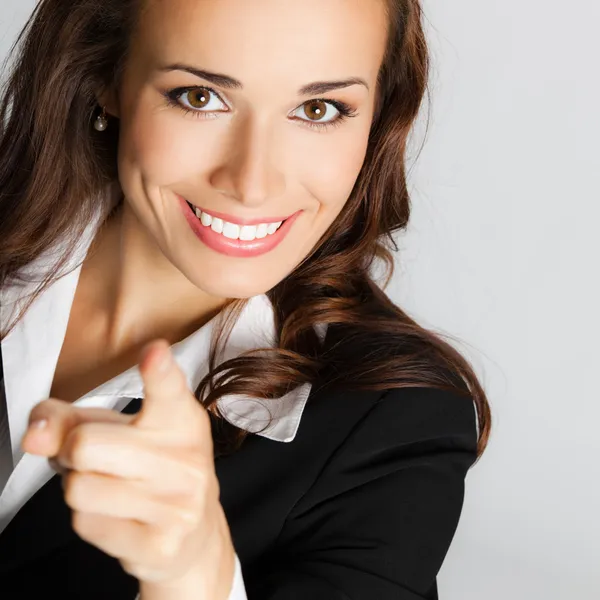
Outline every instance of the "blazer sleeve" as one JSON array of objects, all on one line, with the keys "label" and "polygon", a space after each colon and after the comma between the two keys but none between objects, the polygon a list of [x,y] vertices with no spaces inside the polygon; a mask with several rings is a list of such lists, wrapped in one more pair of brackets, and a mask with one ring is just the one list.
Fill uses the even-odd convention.
[{"label": "blazer sleeve", "polygon": [[249,600],[413,600],[438,600],[436,578],[455,534],[463,504],[465,475],[476,459],[477,432],[475,407],[471,399],[431,388],[405,388],[385,392],[332,455],[311,487],[295,505],[285,522],[274,551],[245,584]]}]

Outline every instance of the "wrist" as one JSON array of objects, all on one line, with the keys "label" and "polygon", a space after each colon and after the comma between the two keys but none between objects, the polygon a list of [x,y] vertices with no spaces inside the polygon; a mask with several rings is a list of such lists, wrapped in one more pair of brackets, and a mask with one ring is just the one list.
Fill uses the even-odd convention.
[{"label": "wrist", "polygon": [[140,600],[228,600],[234,582],[235,566],[235,551],[226,519],[222,509],[212,536],[202,546],[202,552],[198,562],[192,565],[185,574],[169,582],[153,583],[140,582]]}]

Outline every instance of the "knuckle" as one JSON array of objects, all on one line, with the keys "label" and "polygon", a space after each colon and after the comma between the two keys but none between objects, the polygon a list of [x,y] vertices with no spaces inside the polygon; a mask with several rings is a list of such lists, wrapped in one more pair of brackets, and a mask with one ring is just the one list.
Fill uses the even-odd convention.
[{"label": "knuckle", "polygon": [[196,465],[189,470],[184,492],[186,497],[192,502],[197,505],[202,503],[205,501],[206,497],[210,495],[214,485],[213,477],[209,470],[200,465]]},{"label": "knuckle", "polygon": [[88,515],[84,513],[78,511],[74,511],[71,518],[72,526],[73,530],[83,539],[90,542],[93,538],[92,533],[92,529]]},{"label": "knuckle", "polygon": [[84,425],[80,425],[73,428],[68,437],[59,454],[61,458],[65,459],[76,469],[82,469],[86,464],[89,447],[89,437],[87,429]]},{"label": "knuckle", "polygon": [[200,520],[197,510],[195,510],[184,508],[179,508],[172,511],[170,515],[170,529],[176,534],[187,534],[193,531],[198,527]]},{"label": "knuckle", "polygon": [[200,488],[204,489],[210,485],[211,477],[212,475],[210,470],[207,465],[200,461],[196,461],[190,464],[189,469],[190,480],[192,481],[195,488]]},{"label": "knuckle", "polygon": [[154,550],[154,553],[162,565],[164,561],[168,561],[176,557],[180,550],[181,544],[181,537],[173,532],[164,532],[155,535],[152,545]]},{"label": "knuckle", "polygon": [[83,477],[82,475],[71,471],[63,475],[63,493],[65,501],[71,508],[76,510],[83,508],[85,497],[85,487]]}]

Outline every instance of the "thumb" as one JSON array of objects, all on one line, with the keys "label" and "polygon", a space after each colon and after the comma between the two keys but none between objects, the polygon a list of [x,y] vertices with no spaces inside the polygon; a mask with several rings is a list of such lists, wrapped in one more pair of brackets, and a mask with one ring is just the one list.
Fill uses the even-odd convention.
[{"label": "thumb", "polygon": [[165,432],[170,439],[175,432],[175,437],[178,442],[185,443],[197,438],[199,417],[204,409],[197,400],[189,388],[184,374],[174,360],[169,344],[166,340],[160,339],[147,344],[142,351],[139,367],[144,386],[144,396],[141,409],[132,423],[139,428]]}]

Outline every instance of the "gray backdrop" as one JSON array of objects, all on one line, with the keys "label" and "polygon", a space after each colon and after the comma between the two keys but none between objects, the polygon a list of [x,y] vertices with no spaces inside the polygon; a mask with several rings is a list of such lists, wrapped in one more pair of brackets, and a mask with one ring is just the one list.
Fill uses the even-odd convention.
[{"label": "gray backdrop", "polygon": [[[458,338],[457,344],[474,362],[492,399],[495,427],[486,456],[467,477],[467,490],[461,523],[439,577],[441,600],[591,600],[600,598],[600,484],[598,480],[600,397],[598,390],[600,314],[599,268],[600,174],[600,86],[598,79],[600,4],[595,0],[461,0],[450,2],[424,0],[434,60],[432,121],[425,147],[412,172],[414,217],[409,234],[399,240],[403,249],[389,293],[423,323]],[[0,55],[4,55],[34,3],[30,0],[0,0]],[[415,145],[421,142],[422,128],[416,130]]]}]

